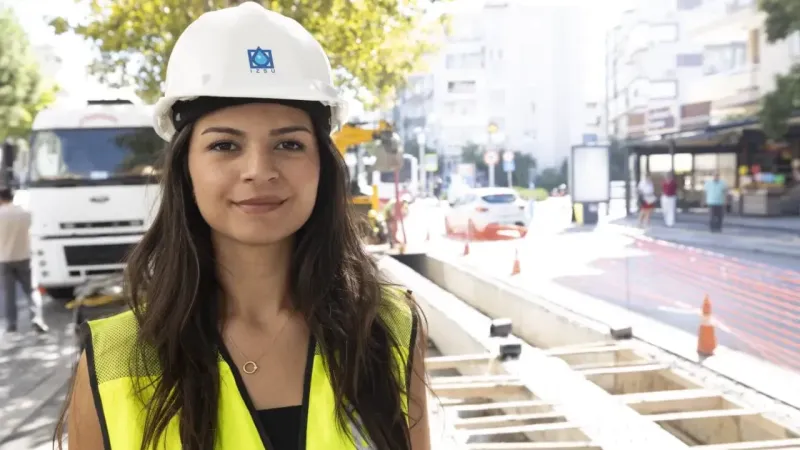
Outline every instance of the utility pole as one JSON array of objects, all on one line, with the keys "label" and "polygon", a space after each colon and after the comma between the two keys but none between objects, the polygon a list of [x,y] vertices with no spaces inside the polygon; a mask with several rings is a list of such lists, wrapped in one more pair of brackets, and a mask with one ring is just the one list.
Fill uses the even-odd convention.
[{"label": "utility pole", "polygon": [[[492,137],[496,134],[498,130],[498,126],[494,123],[490,122],[487,128],[487,148],[485,152],[494,151]],[[489,187],[495,187],[495,174],[496,158],[495,163],[487,165],[488,169]]]}]

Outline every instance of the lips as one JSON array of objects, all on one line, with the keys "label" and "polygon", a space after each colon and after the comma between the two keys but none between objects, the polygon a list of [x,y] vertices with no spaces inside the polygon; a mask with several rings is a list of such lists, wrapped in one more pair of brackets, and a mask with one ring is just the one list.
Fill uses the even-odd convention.
[{"label": "lips", "polygon": [[274,211],[281,207],[287,200],[276,197],[259,197],[257,198],[252,198],[233,203],[241,210],[250,214],[261,214]]}]

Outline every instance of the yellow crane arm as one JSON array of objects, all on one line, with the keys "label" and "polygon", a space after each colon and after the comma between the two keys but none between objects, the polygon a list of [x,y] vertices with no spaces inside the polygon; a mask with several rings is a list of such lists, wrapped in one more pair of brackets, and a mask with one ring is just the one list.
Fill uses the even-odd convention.
[{"label": "yellow crane arm", "polygon": [[332,139],[340,153],[344,154],[349,147],[372,141],[379,138],[381,132],[392,129],[390,125],[384,121],[380,121],[378,127],[374,129],[361,128],[351,124],[346,124],[338,131],[333,134]]},{"label": "yellow crane arm", "polygon": [[[360,128],[354,124],[346,124],[339,130],[332,135],[332,140],[339,151],[343,156],[349,147],[369,142],[380,138],[381,133],[393,129],[388,122],[381,120],[377,128],[373,129]],[[377,211],[379,202],[377,186],[373,185],[371,197],[355,197],[353,200],[354,204],[361,205],[371,205],[372,209]]]}]

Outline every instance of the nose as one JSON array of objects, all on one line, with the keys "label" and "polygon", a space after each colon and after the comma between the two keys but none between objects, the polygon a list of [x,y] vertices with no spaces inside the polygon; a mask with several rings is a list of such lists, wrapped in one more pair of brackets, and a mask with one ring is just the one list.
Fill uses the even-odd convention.
[{"label": "nose", "polygon": [[262,147],[247,150],[241,160],[243,165],[241,172],[243,181],[252,183],[259,182],[267,182],[275,180],[279,177],[279,171],[277,167],[274,154],[270,150],[266,150]]}]

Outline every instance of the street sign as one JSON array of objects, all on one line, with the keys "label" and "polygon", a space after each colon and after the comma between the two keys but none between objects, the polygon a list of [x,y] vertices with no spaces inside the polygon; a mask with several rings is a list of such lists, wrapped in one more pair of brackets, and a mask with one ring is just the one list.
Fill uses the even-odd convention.
[{"label": "street sign", "polygon": [[498,162],[498,154],[495,150],[491,150],[484,153],[484,162],[489,166],[493,166],[497,164]]},{"label": "street sign", "polygon": [[508,150],[503,153],[503,160],[506,161],[514,161],[514,153],[511,151]]},{"label": "street sign", "polygon": [[515,170],[515,161],[512,159],[507,161],[504,157],[503,164],[503,170],[506,172],[514,172]]}]

